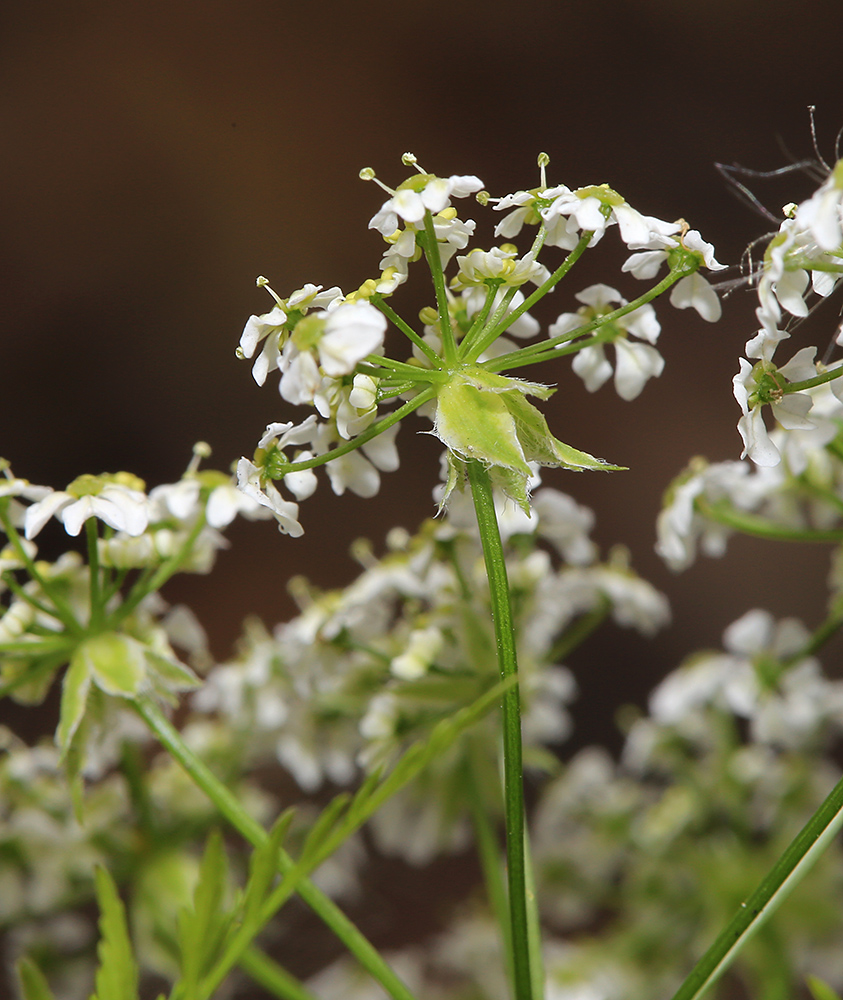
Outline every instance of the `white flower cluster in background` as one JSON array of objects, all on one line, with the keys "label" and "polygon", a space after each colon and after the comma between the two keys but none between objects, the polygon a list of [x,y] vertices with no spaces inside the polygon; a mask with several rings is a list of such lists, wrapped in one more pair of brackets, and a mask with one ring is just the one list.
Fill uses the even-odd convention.
[{"label": "white flower cluster in background", "polygon": [[[772,359],[781,341],[791,338],[791,331],[810,312],[809,297],[820,300],[831,296],[843,276],[843,160],[839,160],[814,194],[799,205],[786,206],[784,219],[777,233],[768,245],[759,273],[755,275],[759,303],[756,312],[759,323],[758,333],[746,343],[746,357],[759,360],[754,364],[741,358],[739,373],[734,377],[734,393],[743,413],[737,426],[744,443],[743,454],[762,466],[775,466],[781,459],[781,451],[767,429],[763,415],[763,405],[768,404],[779,425],[788,431],[810,433],[817,427],[814,417],[815,396],[812,390],[791,392],[785,391],[789,384],[806,381],[840,366],[840,361],[830,364],[814,358],[819,352],[816,347],[801,348],[786,364],[779,366]],[[843,383],[837,377],[828,383],[835,394],[843,399]],[[843,345],[843,329],[841,325],[834,339],[834,344]]]},{"label": "white flower cluster in background", "polygon": [[[779,620],[756,608],[735,621],[724,633],[724,650],[691,657],[653,690],[647,714],[636,709],[618,762],[603,747],[587,746],[541,789],[535,811],[533,853],[542,923],[547,997],[557,1000],[639,1000],[673,993],[707,941],[719,931],[723,915],[748,896],[840,773],[828,751],[843,734],[843,681],[826,679],[814,657],[801,655],[810,634],[794,619]],[[843,888],[843,852],[837,844],[777,916],[776,930],[788,943],[773,967],[753,959],[766,951],[749,952],[741,980],[748,989],[780,985],[784,976],[800,981],[809,973],[836,984],[840,980],[839,943],[843,922],[837,900]],[[431,940],[388,955],[419,995],[444,1000],[481,988],[484,997],[506,1000],[509,985],[499,962],[500,932],[486,907],[470,901],[459,909],[445,929]],[[361,972],[344,958],[307,982],[320,1000],[366,995],[354,991]],[[730,901],[711,906],[713,879],[718,899]]]}]

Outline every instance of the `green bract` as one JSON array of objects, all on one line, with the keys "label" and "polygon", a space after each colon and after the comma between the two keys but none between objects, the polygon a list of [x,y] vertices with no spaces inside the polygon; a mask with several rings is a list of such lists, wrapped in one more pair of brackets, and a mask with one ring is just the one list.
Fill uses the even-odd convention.
[{"label": "green bract", "polygon": [[[529,513],[528,482],[533,472],[529,463],[578,471],[585,469],[615,471],[623,469],[562,443],[551,434],[544,416],[524,398],[529,394],[546,400],[554,390],[543,385],[497,374],[478,366],[464,366],[438,390],[434,434],[448,447],[451,458],[480,461],[490,472],[495,483]],[[451,492],[457,481],[456,471],[452,462],[445,497]]]}]

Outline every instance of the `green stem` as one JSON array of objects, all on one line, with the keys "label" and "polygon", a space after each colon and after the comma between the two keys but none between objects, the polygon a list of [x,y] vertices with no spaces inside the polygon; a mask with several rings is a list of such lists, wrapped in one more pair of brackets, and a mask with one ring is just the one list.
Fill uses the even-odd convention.
[{"label": "green stem", "polygon": [[711,503],[699,497],[695,501],[695,508],[706,518],[752,536],[784,541],[813,542],[843,542],[843,529],[808,529],[785,526],[759,516],[735,510],[727,502]]},{"label": "green stem", "polygon": [[506,329],[510,326],[538,301],[551,291],[568,272],[587,248],[593,232],[584,232],[577,245],[568,255],[558,269],[519,306],[505,318],[505,326],[492,327],[478,344],[473,347],[471,354],[466,360],[473,361]]},{"label": "green stem", "polygon": [[[264,828],[246,812],[236,798],[212,773],[184,742],[179,733],[169,722],[151,700],[139,697],[132,705],[167,751],[185,770],[196,784],[214,803],[225,818],[255,847],[267,841],[268,835]],[[413,995],[370,943],[333,902],[308,880],[303,879],[296,885],[299,895],[335,934],[362,965],[394,1000],[414,1000]],[[295,868],[295,862],[282,850],[279,854],[279,867],[283,875]]]},{"label": "green stem", "polygon": [[89,627],[93,630],[99,627],[104,609],[101,593],[101,586],[98,550],[98,532],[96,518],[88,518],[85,525],[86,529],[89,568],[90,592],[90,610]]},{"label": "green stem", "polygon": [[436,396],[438,386],[428,386],[399,408],[371,426],[351,440],[311,459],[284,464],[278,479],[289,473],[318,467],[359,448]]},{"label": "green stem", "polygon": [[35,580],[54,606],[54,611],[50,612],[64,624],[66,630],[71,634],[78,636],[85,632],[70,607],[59,594],[57,588],[53,586],[53,582],[43,578],[33,560],[29,556],[17,531],[11,521],[4,506],[0,504],[0,522],[15,552],[20,559],[31,578]]},{"label": "green stem", "polygon": [[451,323],[447,294],[438,243],[436,237],[432,215],[429,210],[425,210],[424,222],[425,226],[424,238],[419,233],[416,240],[422,245],[434,285],[439,321],[443,358],[448,366],[453,366],[457,360],[457,345]]},{"label": "green stem", "polygon": [[829,382],[843,376],[843,369],[839,368],[835,368],[826,371],[808,379],[797,382],[789,382],[781,390],[783,394],[788,394],[803,391]]},{"label": "green stem", "polygon": [[318,1000],[315,996],[299,981],[263,952],[254,947],[246,950],[241,957],[239,963],[241,969],[267,991],[284,1000]]},{"label": "green stem", "polygon": [[479,777],[481,770],[476,761],[480,746],[473,743],[466,764],[466,783],[468,803],[475,832],[478,853],[490,906],[497,920],[503,946],[508,978],[513,981],[513,957],[511,927],[507,901],[507,895],[501,869],[501,854],[496,832],[490,820],[479,786]]},{"label": "green stem", "polygon": [[[524,839],[525,833],[520,706],[519,688],[516,684],[503,695],[504,798],[510,918],[512,931],[514,993],[516,1000],[532,1000]],[[489,587],[499,666],[502,680],[518,675],[514,631],[503,549],[495,511],[492,487],[489,474],[479,461],[469,461],[467,468],[484,555]]]},{"label": "green stem", "polygon": [[[536,363],[541,360],[547,360],[559,354],[551,350],[575,338],[579,338],[632,312],[658,297],[679,280],[693,273],[698,268],[685,265],[669,274],[645,293],[628,303],[573,330],[554,338],[527,346],[519,350],[496,358],[484,366],[491,371],[499,371]],[[527,301],[535,300],[535,293]],[[523,310],[524,303],[516,312]],[[511,316],[507,321],[511,323]]]},{"label": "green stem", "polygon": [[438,367],[441,360],[431,346],[422,339],[383,299],[380,295],[373,295],[370,300],[371,304],[379,309],[428,359],[434,368]]},{"label": "green stem", "polygon": [[672,1000],[695,1000],[725,972],[750,938],[774,912],[790,892],[804,877],[843,825],[843,780],[842,778],[757,888],[741,907],[695,967],[674,996]]}]

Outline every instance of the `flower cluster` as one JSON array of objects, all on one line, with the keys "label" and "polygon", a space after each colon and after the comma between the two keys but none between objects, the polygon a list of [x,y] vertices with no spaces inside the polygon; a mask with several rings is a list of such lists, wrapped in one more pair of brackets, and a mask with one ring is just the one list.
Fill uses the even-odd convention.
[{"label": "flower cluster", "polygon": [[[761,466],[775,466],[782,455],[768,432],[763,417],[763,406],[768,405],[780,426],[790,431],[811,432],[816,426],[812,411],[814,400],[808,389],[827,380],[836,394],[843,394],[839,380],[840,362],[815,361],[816,348],[802,348],[785,364],[778,366],[772,360],[779,343],[791,337],[790,326],[808,315],[810,307],[805,298],[811,293],[820,300],[833,294],[843,275],[843,159],[829,171],[826,179],[811,197],[799,205],[786,205],[784,221],[768,246],[759,272],[755,276],[759,304],[756,311],[759,327],[757,334],[746,343],[747,358],[759,359],[754,365],[742,358],[739,371],[734,380],[734,393],[743,413],[737,426],[744,443],[744,454]],[[834,343],[843,343],[839,330]]]},{"label": "flower cluster", "polygon": [[[313,793],[326,782],[343,786],[395,759],[410,742],[426,739],[437,722],[478,697],[496,679],[482,554],[467,497],[457,495],[446,519],[428,522],[414,538],[396,530],[389,535],[389,552],[380,560],[374,559],[368,546],[357,548],[364,572],[345,591],[321,593],[299,580],[294,591],[303,607],[300,616],[268,633],[253,624],[237,659],[214,668],[192,700],[194,711],[217,717],[251,761],[274,759],[290,772],[304,793]],[[564,741],[571,727],[565,706],[576,690],[571,673],[555,659],[576,623],[591,615],[612,616],[619,624],[651,635],[669,620],[666,599],[630,570],[620,551],[602,564],[588,534],[594,517],[566,495],[545,487],[536,493],[532,517],[500,498],[501,519],[520,634],[519,654],[527,761],[540,762],[539,746]],[[419,864],[466,843],[467,813],[462,787],[465,766],[481,767],[480,787],[494,787],[496,724],[474,727],[469,744],[455,749],[374,817],[373,830],[381,848]],[[567,564],[556,569],[549,553],[536,545],[544,539]]]},{"label": "flower cluster", "polygon": [[[808,633],[795,619],[776,622],[768,613],[755,609],[732,624],[724,634],[725,651],[691,658],[663,680],[650,697],[649,710],[631,720],[619,763],[603,747],[587,746],[543,787],[536,807],[533,852],[543,925],[547,996],[560,1000],[583,998],[634,1000],[675,993],[685,970],[698,958],[700,945],[718,933],[722,913],[745,899],[823,796],[838,769],[827,750],[843,733],[843,682],[826,679],[814,658],[801,656]],[[738,968],[743,988],[754,995],[811,973],[839,983],[839,936],[843,928],[837,898],[843,884],[843,854],[838,846],[788,903],[769,941],[762,936]],[[506,997],[507,983],[499,962],[500,932],[485,909],[469,903],[433,941],[388,956],[419,996],[449,997],[479,986],[487,997]],[[345,958],[308,981],[321,1000],[366,996],[358,970]],[[770,947],[776,947],[777,962],[763,961]]]},{"label": "flower cluster", "polygon": [[[440,177],[419,169],[414,155],[405,153],[404,163],[418,170],[394,189],[376,181],[389,196],[368,224],[387,241],[378,279],[366,279],[354,293],[308,284],[284,300],[259,278],[276,300],[272,310],[247,320],[237,354],[255,358],[252,372],[259,385],[277,368],[281,398],[292,404],[314,406],[320,419],[269,424],[253,457],[240,460],[238,486],[275,516],[283,533],[301,535],[297,503],[316,487],[310,470],[325,464],[334,491],[371,496],[379,490],[379,473],[398,467],[393,440],[400,420],[415,410],[430,419],[450,458],[446,499],[461,481],[465,462],[479,461],[491,472],[494,483],[527,509],[531,464],[578,469],[618,469],[557,440],[525,395],[546,398],[551,389],[500,374],[505,369],[575,353],[574,369],[593,392],[613,374],[603,346],[612,342],[616,356],[615,385],[627,401],[638,395],[647,379],[661,373],[663,361],[653,345],[661,330],[650,301],[669,289],[675,307],[694,306],[707,321],[720,317],[717,295],[698,271],[719,269],[712,247],[682,221],[670,223],[640,213],[606,184],[572,190],[563,185],[548,187],[543,176],[548,158],[540,156],[541,187],[491,199],[475,175]],[[554,289],[587,248],[595,246],[614,225],[632,254],[622,270],[649,281],[667,264],[667,275],[631,302],[606,285],[592,286],[576,296],[585,306],[576,313],[562,313],[544,338],[527,308]],[[496,236],[517,237],[525,225],[538,225],[538,233],[526,253],[509,242],[489,248],[476,247],[456,257],[456,272],[448,281],[445,272],[457,251],[466,249],[475,229],[474,220],[461,220],[452,200],[469,196],[506,214],[496,227]],[[421,310],[421,333],[400,317],[386,301],[409,279],[409,265],[425,257],[435,286],[436,305]],[[410,357],[396,360],[382,354],[388,320],[410,341]],[[538,257],[546,247],[570,251],[554,271]],[[404,405],[384,415],[379,409],[399,399]],[[274,484],[283,479],[294,499],[286,498]],[[378,180],[368,167],[360,177]],[[524,290],[529,283],[537,287],[528,297]],[[503,334],[533,343],[521,345]]]},{"label": "flower cluster", "polygon": [[[147,695],[166,701],[198,684],[197,675],[174,650],[179,647],[195,667],[208,660],[204,632],[186,607],[171,608],[156,592],[174,572],[208,573],[225,540],[220,531],[239,514],[251,519],[272,516],[238,489],[230,475],[197,468],[208,447],[200,443],[182,480],[146,491],[143,481],[127,473],[80,476],[60,492],[13,477],[8,467],[0,493],[0,527],[7,538],[0,560],[0,690],[21,703],[38,704],[44,699],[58,670],[66,665],[57,742],[71,769],[79,766],[86,775],[113,764],[115,744],[104,754],[85,751],[101,742],[113,707],[110,700]],[[77,551],[67,551],[51,563],[38,558],[36,539],[52,517],[60,521],[71,537],[86,527],[88,565]]]}]

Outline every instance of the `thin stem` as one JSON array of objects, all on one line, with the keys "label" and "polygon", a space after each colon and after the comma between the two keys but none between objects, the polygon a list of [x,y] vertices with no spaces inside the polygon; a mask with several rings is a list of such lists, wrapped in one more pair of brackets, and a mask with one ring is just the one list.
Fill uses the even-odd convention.
[{"label": "thin stem", "polygon": [[[559,352],[552,349],[575,338],[579,338],[632,312],[658,297],[679,280],[698,270],[685,265],[670,273],[645,293],[625,305],[555,338],[529,345],[517,351],[499,357],[484,365],[488,370],[496,371],[531,364],[558,356]],[[526,301],[535,300],[535,294]],[[516,312],[522,311],[525,302]]]},{"label": "thin stem", "polygon": [[470,759],[466,761],[466,783],[468,803],[474,828],[478,852],[489,902],[497,921],[503,946],[507,972],[510,980],[514,979],[511,925],[507,902],[507,895],[501,869],[501,853],[497,835],[489,816],[478,785],[480,770],[476,762],[479,747],[474,743],[471,748]]},{"label": "thin stem", "polygon": [[373,295],[370,300],[371,304],[380,310],[428,359],[433,367],[438,367],[441,360],[431,346],[422,339],[384,300],[380,295]]},{"label": "thin stem", "polygon": [[735,510],[727,503],[711,503],[698,497],[695,503],[697,510],[708,519],[753,536],[783,541],[814,542],[843,542],[843,529],[808,529],[785,526],[759,516]]},{"label": "thin stem", "polygon": [[461,359],[469,355],[477,337],[481,336],[500,284],[493,284],[488,287],[483,307],[476,316],[470,328],[459,345],[458,352]]},{"label": "thin stem", "polygon": [[168,579],[178,572],[192,550],[196,540],[206,524],[206,515],[203,509],[180,548],[174,555],[167,559],[149,576],[146,572],[136,580],[126,599],[107,619],[107,627],[115,628],[131,614],[146,596],[160,589]]},{"label": "thin stem", "polygon": [[284,1000],[318,1000],[304,985],[258,948],[253,947],[246,950],[240,958],[239,967],[267,991]]},{"label": "thin stem", "polygon": [[69,633],[75,635],[81,635],[84,631],[70,607],[59,594],[57,588],[53,586],[54,582],[46,579],[41,575],[33,559],[29,556],[17,531],[12,523],[5,506],[0,504],[0,522],[16,554],[21,560],[30,577],[35,580],[53,604],[54,610],[50,612],[63,623]]},{"label": "thin stem", "polygon": [[725,972],[750,938],[774,912],[790,892],[804,877],[843,826],[843,780],[842,778],[751,896],[745,902],[698,963],[674,996],[673,1000],[695,1000]]},{"label": "thin stem", "polygon": [[[132,705],[162,745],[185,770],[195,783],[214,803],[225,818],[255,847],[267,841],[268,835],[264,828],[246,812],[236,798],[212,773],[184,742],[179,733],[169,722],[151,700],[139,697]],[[306,878],[297,883],[297,892],[355,956],[361,964],[381,985],[394,1000],[414,1000],[413,995],[370,943],[333,902]],[[295,863],[283,849],[279,854],[279,869],[283,875],[295,868]]]},{"label": "thin stem", "polygon": [[85,525],[86,529],[89,569],[90,591],[90,611],[89,628],[94,629],[99,626],[104,608],[102,603],[100,572],[98,549],[98,534],[96,518],[88,518]]},{"label": "thin stem", "polygon": [[797,382],[790,382],[783,386],[781,390],[782,394],[787,394],[799,392],[827,383],[843,376],[843,369],[838,368],[828,370],[808,379]]},{"label": "thin stem", "polygon": [[[558,269],[505,319],[506,328],[510,327],[517,319],[553,289],[556,285],[570,270],[587,248],[594,232],[584,232],[577,245],[568,255]],[[478,345],[474,347],[468,360],[475,360],[489,344],[494,341],[503,329],[493,327]]]},{"label": "thin stem", "polygon": [[351,440],[311,459],[292,463],[283,466],[283,475],[316,467],[326,464],[334,459],[353,451],[365,444],[393,425],[401,421],[406,416],[434,397],[437,393],[437,386],[429,386],[402,406],[371,426]]},{"label": "thin stem", "polygon": [[457,360],[457,346],[451,323],[444,274],[432,216],[429,210],[425,210],[424,222],[425,226],[424,237],[417,235],[417,241],[422,245],[434,285],[438,312],[443,356],[447,366],[453,366]]},{"label": "thin stem", "polygon": [[[512,932],[514,993],[516,1000],[532,1000],[524,841],[525,831],[519,686],[514,685],[503,697],[504,798],[510,917]],[[483,550],[489,587],[499,666],[502,680],[517,675],[515,640],[506,569],[489,474],[479,461],[469,461],[467,468]]]}]

